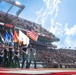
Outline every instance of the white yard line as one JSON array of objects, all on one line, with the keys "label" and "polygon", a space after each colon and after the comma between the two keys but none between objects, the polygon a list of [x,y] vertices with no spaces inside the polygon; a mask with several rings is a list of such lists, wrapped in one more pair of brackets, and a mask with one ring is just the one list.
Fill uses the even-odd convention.
[{"label": "white yard line", "polygon": [[0,73],[7,73],[20,74],[47,74],[52,73],[65,72],[76,72],[76,70],[11,70],[7,71],[0,71]]}]

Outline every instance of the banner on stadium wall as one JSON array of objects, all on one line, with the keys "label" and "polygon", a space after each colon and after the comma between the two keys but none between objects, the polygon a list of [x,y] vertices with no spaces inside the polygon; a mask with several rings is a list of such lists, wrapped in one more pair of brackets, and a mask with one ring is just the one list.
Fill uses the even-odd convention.
[{"label": "banner on stadium wall", "polygon": [[6,24],[2,22],[0,22],[0,25],[5,26],[11,28],[15,27],[14,26],[10,24]]},{"label": "banner on stadium wall", "polygon": [[13,25],[9,24],[5,24],[6,27],[13,28]]}]

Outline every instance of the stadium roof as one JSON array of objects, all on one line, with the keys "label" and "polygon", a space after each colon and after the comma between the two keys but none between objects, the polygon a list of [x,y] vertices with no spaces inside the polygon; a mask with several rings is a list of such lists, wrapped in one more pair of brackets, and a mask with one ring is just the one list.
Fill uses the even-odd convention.
[{"label": "stadium roof", "polygon": [[1,0],[0,3],[3,2],[7,2],[5,3],[11,4],[11,5],[7,11],[7,13],[11,10],[13,6],[15,6],[19,8],[17,11],[18,12],[15,12],[18,17],[19,15],[23,10],[23,9],[26,7],[19,2],[14,0]]}]

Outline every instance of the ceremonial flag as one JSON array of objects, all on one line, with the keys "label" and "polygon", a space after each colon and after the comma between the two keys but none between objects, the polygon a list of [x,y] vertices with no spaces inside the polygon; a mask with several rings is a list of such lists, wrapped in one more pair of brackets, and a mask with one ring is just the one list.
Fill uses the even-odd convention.
[{"label": "ceremonial flag", "polygon": [[24,45],[25,43],[28,47],[29,43],[29,39],[20,29],[19,31],[19,41],[22,41]]},{"label": "ceremonial flag", "polygon": [[13,33],[10,29],[11,41],[13,41],[14,37]]},{"label": "ceremonial flag", "polygon": [[14,36],[11,30],[10,31],[10,40],[9,45],[12,45],[10,46],[14,45],[13,39],[14,41]]},{"label": "ceremonial flag", "polygon": [[10,34],[6,31],[5,42],[9,42],[11,39],[11,38]]},{"label": "ceremonial flag", "polygon": [[33,30],[29,31],[26,31],[27,36],[29,36],[32,40],[37,41],[38,39],[38,33]]},{"label": "ceremonial flag", "polygon": [[18,39],[19,35],[14,29],[14,42],[18,42],[19,40]]}]

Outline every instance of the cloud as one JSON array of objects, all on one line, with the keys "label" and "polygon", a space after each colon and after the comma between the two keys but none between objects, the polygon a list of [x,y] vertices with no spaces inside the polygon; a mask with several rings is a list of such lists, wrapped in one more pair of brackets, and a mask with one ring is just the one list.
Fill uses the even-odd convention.
[{"label": "cloud", "polygon": [[65,30],[65,34],[66,38],[65,37],[64,42],[65,46],[70,47],[74,49],[76,46],[76,38],[75,40],[76,34],[76,25],[72,25],[71,29],[70,27],[69,29],[68,24],[66,24],[64,30]]},{"label": "cloud", "polygon": [[71,38],[73,37],[67,36],[66,37],[64,40],[64,44],[66,47],[67,48],[71,47],[72,48],[74,49],[76,46],[76,39]]},{"label": "cloud", "polygon": [[[59,37],[60,41],[55,43],[59,49],[61,47],[62,48],[62,47],[65,48],[65,47],[68,48],[71,47],[73,49],[76,47],[76,39],[75,38],[76,37],[76,25],[73,25],[71,28],[68,27],[69,24],[67,23],[63,25],[61,23],[58,23],[57,21],[56,26],[54,28],[52,28],[52,31],[56,36]],[[53,29],[55,29],[53,30]],[[54,23],[53,24],[54,24]],[[73,45],[72,45],[73,44]]]},{"label": "cloud", "polygon": [[70,37],[68,36],[67,36],[64,41],[65,46],[70,47],[72,42]]},{"label": "cloud", "polygon": [[53,42],[52,44],[58,45],[57,46],[57,48],[62,48],[66,46],[62,46],[64,45],[60,43],[62,42]]},{"label": "cloud", "polygon": [[74,26],[70,28],[68,28],[67,24],[65,27],[65,34],[69,36],[73,36],[76,35],[76,25],[72,25]]},{"label": "cloud", "polygon": [[51,19],[51,25],[50,32],[51,32],[57,36],[63,36],[64,34],[64,25],[62,25],[62,24],[58,22],[54,22],[54,19]]}]

